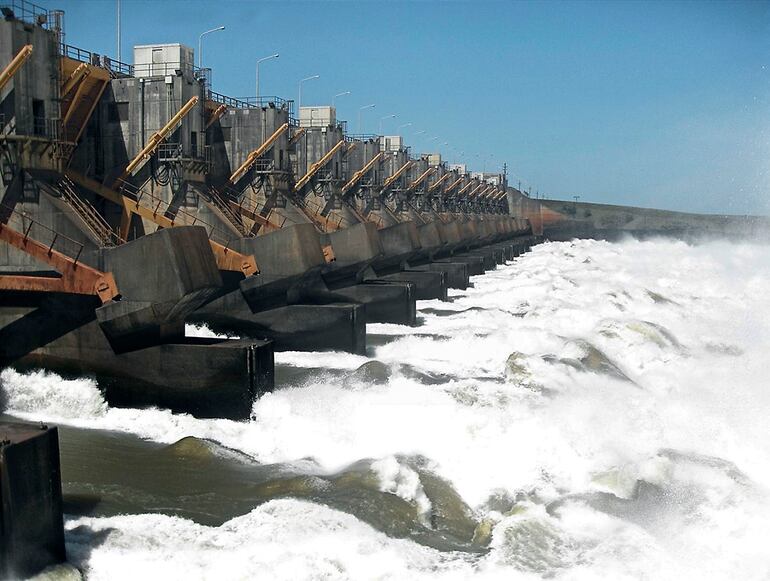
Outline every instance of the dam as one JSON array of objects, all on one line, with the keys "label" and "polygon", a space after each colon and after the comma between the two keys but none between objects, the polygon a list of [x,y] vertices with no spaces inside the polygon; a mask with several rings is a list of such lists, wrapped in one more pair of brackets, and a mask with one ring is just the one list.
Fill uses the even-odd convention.
[{"label": "dam", "polygon": [[[0,579],[25,578],[69,560],[92,578],[108,578],[126,565],[124,543],[155,545],[149,576],[215,576],[227,568],[227,554],[211,547],[240,546],[238,561],[290,578],[280,561],[296,558],[286,547],[307,541],[301,522],[344,532],[307,558],[298,579],[324,571],[331,578],[416,578],[449,571],[459,579],[504,565],[548,577],[601,551],[629,551],[582,537],[576,524],[592,509],[587,528],[616,527],[658,560],[645,533],[665,519],[648,507],[698,487],[697,476],[707,473],[720,482],[719,493],[740,505],[753,475],[691,449],[710,432],[700,424],[684,436],[662,422],[649,428],[666,434],[659,444],[643,422],[658,407],[687,419],[689,413],[667,408],[658,383],[676,395],[666,365],[703,381],[713,358],[746,358],[744,380],[754,386],[756,346],[745,346],[728,320],[741,312],[726,296],[727,268],[715,258],[731,254],[713,238],[768,242],[768,218],[747,216],[712,216],[537,198],[510,184],[506,166],[490,173],[450,162],[428,146],[417,152],[402,135],[352,133],[333,105],[309,106],[278,96],[235,97],[219,93],[211,69],[196,65],[196,50],[181,43],[137,44],[125,63],[64,34],[64,13],[19,0],[0,2]],[[669,257],[702,265],[718,291],[710,295],[695,284],[679,286],[644,269]],[[725,319],[712,312],[703,327],[689,328],[683,322],[706,303],[725,309]],[[643,442],[639,445],[612,419],[628,411]],[[596,453],[592,446],[614,449],[613,439],[639,454],[622,464],[623,453]],[[572,446],[591,448],[590,467],[571,464]],[[374,547],[400,555],[393,563],[366,563]],[[760,260],[763,252],[750,245],[737,254],[741,266]],[[708,329],[722,326],[734,332],[730,343],[710,336]],[[660,237],[713,244],[706,251]],[[495,453],[494,470],[480,464],[486,449]],[[603,437],[584,429],[595,422],[607,427]],[[575,415],[558,406],[564,397],[575,406]],[[520,556],[544,552],[536,566]],[[748,411],[730,408],[737,417],[755,419]],[[620,241],[623,257],[604,240]],[[629,412],[619,394],[638,405]],[[541,460],[553,456],[569,469]],[[669,330],[656,316],[675,320]],[[712,418],[705,402],[697,412]]]}]

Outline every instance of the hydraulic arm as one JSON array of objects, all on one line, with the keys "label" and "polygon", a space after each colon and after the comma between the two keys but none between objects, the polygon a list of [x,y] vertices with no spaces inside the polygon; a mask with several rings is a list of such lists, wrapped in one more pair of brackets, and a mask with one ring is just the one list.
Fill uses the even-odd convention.
[{"label": "hydraulic arm", "polygon": [[387,178],[383,184],[381,192],[384,192],[390,188],[390,187],[413,163],[412,161],[408,161],[398,169],[394,174]]},{"label": "hydraulic arm", "polygon": [[230,183],[234,183],[238,181],[260,157],[270,150],[278,139],[289,127],[289,123],[284,123],[262,144],[248,155],[246,159],[243,163],[229,178]]},{"label": "hydraulic arm", "polygon": [[0,74],[0,90],[5,87],[5,86],[21,67],[24,63],[31,55],[33,51],[33,46],[29,44],[23,47],[16,55]]},{"label": "hydraulic arm", "polygon": [[193,108],[197,104],[199,100],[197,96],[193,96],[172,118],[167,124],[150,137],[146,145],[128,165],[119,180],[126,178],[129,174],[134,174],[140,170],[158,147]]},{"label": "hydraulic arm", "polygon": [[421,183],[436,171],[436,167],[431,167],[433,168],[429,168],[424,172],[409,185],[409,190],[413,190],[418,187]]},{"label": "hydraulic arm", "polygon": [[449,173],[446,173],[440,177],[436,182],[429,187],[428,192],[432,192],[436,190],[450,175]]},{"label": "hydraulic arm", "polygon": [[384,155],[384,152],[380,152],[370,160],[365,166],[355,173],[351,179],[342,187],[341,192],[344,195],[361,180]]},{"label": "hydraulic arm", "polygon": [[324,155],[321,159],[314,163],[313,163],[308,171],[295,185],[293,189],[295,193],[301,191],[314,175],[328,163],[333,157],[346,143],[344,139],[342,139]]}]

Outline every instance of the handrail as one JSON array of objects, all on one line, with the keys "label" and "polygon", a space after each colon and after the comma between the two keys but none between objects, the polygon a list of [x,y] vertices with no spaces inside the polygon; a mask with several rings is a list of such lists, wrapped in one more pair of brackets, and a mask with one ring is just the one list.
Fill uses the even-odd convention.
[{"label": "handrail", "polygon": [[[156,197],[153,193],[137,187],[119,178],[115,189],[71,170],[67,170],[65,174],[76,183],[120,206],[129,215],[133,212],[163,228],[185,225],[199,225],[205,228],[219,268],[242,273],[249,276],[259,271],[253,256],[244,255],[231,249],[232,238],[222,236],[214,227],[182,208],[171,210],[170,205],[161,198]],[[214,237],[215,233],[222,242],[218,242]]]},{"label": "handrail", "polygon": [[[4,204],[0,204],[9,221],[11,217],[16,216],[21,220],[22,231],[18,231],[5,223],[0,222],[0,240],[49,265],[60,274],[62,278],[56,278],[26,275],[0,275],[0,286],[12,290],[44,290],[55,292],[96,295],[105,303],[119,296],[119,292],[112,274],[99,271],[79,261],[84,248],[83,244],[68,237],[36,221],[29,215]],[[47,234],[51,242],[31,237],[33,226],[37,233],[43,232]],[[69,253],[59,249],[64,244],[74,245],[75,250]]]},{"label": "handrail", "polygon": [[225,105],[229,107],[245,109],[252,108],[261,108],[272,107],[287,110],[290,114],[293,113],[293,100],[283,98],[276,96],[266,96],[238,98],[227,96],[213,91],[209,91],[208,98],[215,102]]}]

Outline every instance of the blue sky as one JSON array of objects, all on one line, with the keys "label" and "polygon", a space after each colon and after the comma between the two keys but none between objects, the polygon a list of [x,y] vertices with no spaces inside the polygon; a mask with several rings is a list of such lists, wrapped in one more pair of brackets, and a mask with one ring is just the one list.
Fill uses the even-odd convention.
[{"label": "blue sky", "polygon": [[[214,90],[232,96],[253,96],[256,58],[279,52],[280,58],[261,64],[260,92],[297,100],[299,79],[317,74],[322,78],[304,83],[303,105],[329,105],[334,93],[353,92],[337,100],[338,115],[355,133],[359,106],[375,103],[377,108],[364,112],[365,132],[377,132],[380,116],[398,115],[383,122],[384,133],[393,133],[400,124],[413,123],[401,131],[414,151],[441,150],[446,160],[466,162],[473,169],[497,170],[506,161],[512,183],[557,198],[633,205],[709,213],[770,213],[770,2],[381,2],[242,2],[122,0],[122,60],[132,62],[131,47],[136,44],[182,42],[196,49],[200,32],[223,24],[227,29],[204,37],[204,66],[213,67]],[[111,0],[37,0],[43,7],[65,9],[67,43],[115,57],[115,3]]]}]

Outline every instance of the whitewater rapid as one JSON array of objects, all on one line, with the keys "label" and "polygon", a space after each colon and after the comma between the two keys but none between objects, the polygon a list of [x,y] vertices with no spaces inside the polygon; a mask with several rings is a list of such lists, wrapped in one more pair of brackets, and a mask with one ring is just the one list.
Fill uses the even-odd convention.
[{"label": "whitewater rapid", "polygon": [[374,359],[386,365],[390,376],[380,385],[340,379],[340,374],[314,374],[300,385],[276,390],[255,401],[251,421],[201,420],[164,411],[110,408],[91,379],[66,380],[41,372],[21,375],[9,369],[0,374],[0,409],[19,418],[121,431],[169,444],[188,436],[210,439],[265,463],[313,463],[316,473],[333,473],[366,459],[382,493],[395,495],[414,506],[426,528],[436,510],[424,488],[422,468],[446,480],[473,512],[480,552],[441,551],[407,538],[393,538],[345,512],[306,499],[279,498],[214,528],[176,517],[149,514],[67,518],[67,546],[71,561],[94,579],[176,578],[367,579],[499,578],[616,579],[768,579],[770,567],[766,541],[770,536],[770,394],[767,365],[770,342],[770,247],[722,242],[693,245],[668,240],[608,242],[588,241],[542,244],[513,262],[475,278],[467,291],[450,291],[451,302],[420,301],[420,326],[368,325],[368,332],[387,337],[368,357],[336,353],[278,353],[275,360],[281,365],[351,371]]}]

